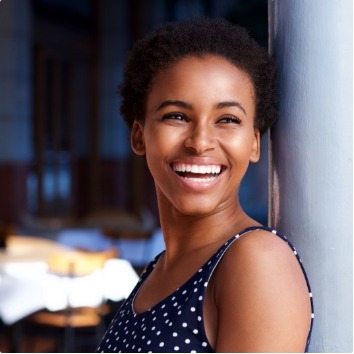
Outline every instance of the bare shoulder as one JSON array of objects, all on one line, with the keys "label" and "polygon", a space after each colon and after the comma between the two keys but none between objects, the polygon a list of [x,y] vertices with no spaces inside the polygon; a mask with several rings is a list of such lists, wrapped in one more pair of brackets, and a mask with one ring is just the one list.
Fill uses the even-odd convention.
[{"label": "bare shoulder", "polygon": [[264,230],[257,230],[244,235],[235,241],[225,254],[216,271],[213,283],[216,307],[218,308],[218,327],[215,350],[219,352],[251,351],[256,352],[299,352],[304,351],[311,319],[310,301],[305,278],[298,261],[289,245],[276,235]]}]

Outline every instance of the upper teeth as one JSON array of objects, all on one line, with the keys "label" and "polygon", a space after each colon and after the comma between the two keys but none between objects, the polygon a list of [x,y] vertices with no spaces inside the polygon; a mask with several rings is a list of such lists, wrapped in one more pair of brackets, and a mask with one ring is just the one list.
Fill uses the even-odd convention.
[{"label": "upper teeth", "polygon": [[193,165],[178,163],[173,165],[173,169],[178,172],[189,172],[199,174],[209,174],[211,173],[215,174],[219,174],[221,170],[221,166],[219,165],[197,165],[193,164]]}]

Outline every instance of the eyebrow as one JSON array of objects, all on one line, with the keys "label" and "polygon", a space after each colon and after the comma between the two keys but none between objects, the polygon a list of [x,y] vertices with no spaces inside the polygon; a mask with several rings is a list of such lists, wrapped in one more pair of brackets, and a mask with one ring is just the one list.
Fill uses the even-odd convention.
[{"label": "eyebrow", "polygon": [[217,109],[220,109],[230,107],[237,107],[241,109],[245,114],[246,116],[247,114],[247,112],[246,111],[240,103],[236,101],[225,101],[218,103],[216,106]]},{"label": "eyebrow", "polygon": [[163,101],[158,107],[156,111],[158,111],[168,106],[176,106],[182,108],[188,109],[192,109],[193,107],[192,105],[186,102],[178,100],[165,100],[167,101]]},{"label": "eyebrow", "polygon": [[[193,109],[192,105],[184,101],[176,100],[166,100],[161,103],[158,107],[156,111],[158,111],[168,106],[174,106],[187,109]],[[219,102],[216,106],[216,109],[220,109],[230,107],[237,107],[239,108],[247,115],[246,111],[240,103],[236,101],[221,101],[223,102]]]}]

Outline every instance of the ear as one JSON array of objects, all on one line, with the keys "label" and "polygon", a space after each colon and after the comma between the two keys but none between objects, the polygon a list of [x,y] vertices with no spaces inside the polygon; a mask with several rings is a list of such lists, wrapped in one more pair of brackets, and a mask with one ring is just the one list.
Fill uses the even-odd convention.
[{"label": "ear", "polygon": [[254,135],[254,139],[250,157],[250,162],[251,162],[255,163],[259,161],[260,157],[260,133],[258,129],[255,129]]},{"label": "ear", "polygon": [[134,153],[140,156],[144,156],[146,152],[144,139],[143,132],[143,127],[141,123],[135,120],[132,127],[131,132],[131,146]]}]

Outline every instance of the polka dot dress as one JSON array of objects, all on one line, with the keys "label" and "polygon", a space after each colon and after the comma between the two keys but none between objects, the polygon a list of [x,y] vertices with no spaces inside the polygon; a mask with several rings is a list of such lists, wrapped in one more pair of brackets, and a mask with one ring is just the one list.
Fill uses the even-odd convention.
[{"label": "polka dot dress", "polygon": [[[252,227],[246,229],[241,233],[233,237],[222,246],[192,277],[173,293],[159,303],[143,313],[135,313],[133,307],[134,299],[142,284],[152,271],[156,264],[161,254],[154,259],[148,266],[134,289],[114,318],[97,349],[97,352],[132,352],[137,353],[158,352],[182,353],[192,352],[213,352],[205,333],[203,315],[203,302],[209,280],[215,268],[228,248],[235,240],[253,230],[262,229],[272,232],[287,242],[292,249],[302,268],[309,290],[312,313],[313,309],[312,296],[307,277],[297,251],[285,237],[276,231],[265,227]],[[310,340],[313,320],[312,316],[307,343],[305,350],[307,352]]]}]

